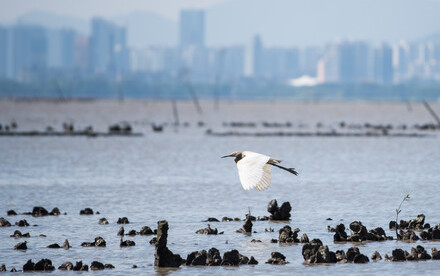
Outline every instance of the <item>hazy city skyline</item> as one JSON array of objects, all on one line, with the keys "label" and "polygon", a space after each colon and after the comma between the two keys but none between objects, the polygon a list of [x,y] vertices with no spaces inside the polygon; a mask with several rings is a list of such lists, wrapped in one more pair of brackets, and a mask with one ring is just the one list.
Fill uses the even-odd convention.
[{"label": "hazy city skyline", "polygon": [[178,44],[179,12],[183,9],[200,9],[205,11],[206,23],[206,45],[210,47],[219,47],[250,44],[254,35],[261,34],[268,46],[296,46],[300,47],[322,45],[337,39],[363,40],[375,43],[422,39],[440,32],[440,0],[389,0],[385,1],[375,0],[362,1],[342,0],[329,1],[319,0],[303,1],[295,0],[291,1],[281,0],[273,4],[269,1],[261,0],[242,0],[230,1],[226,0],[204,1],[189,0],[179,1],[129,1],[123,5],[117,1],[94,1],[92,6],[81,1],[60,3],[52,0],[28,1],[8,1],[0,0],[1,6],[8,8],[0,10],[0,24],[10,24],[18,22],[40,24],[46,27],[57,26],[71,27],[81,33],[90,34],[89,20],[93,17],[102,17],[127,28],[127,44],[131,47],[142,47],[152,45],[172,46]]}]

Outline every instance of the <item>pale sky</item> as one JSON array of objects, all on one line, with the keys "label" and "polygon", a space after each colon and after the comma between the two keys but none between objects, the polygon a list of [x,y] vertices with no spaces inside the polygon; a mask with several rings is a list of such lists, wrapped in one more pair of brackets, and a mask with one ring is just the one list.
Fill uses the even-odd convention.
[{"label": "pale sky", "polygon": [[231,0],[75,0],[71,1],[63,0],[0,0],[0,22],[12,22],[18,17],[28,12],[37,10],[50,12],[82,18],[88,19],[94,16],[111,17],[135,11],[153,11],[170,19],[177,20],[180,9],[198,8],[203,9],[216,4],[226,2]]}]

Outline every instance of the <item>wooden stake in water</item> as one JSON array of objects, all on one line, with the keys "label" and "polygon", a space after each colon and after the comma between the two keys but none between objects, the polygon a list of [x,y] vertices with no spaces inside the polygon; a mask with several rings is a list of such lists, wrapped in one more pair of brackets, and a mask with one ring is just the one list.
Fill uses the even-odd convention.
[{"label": "wooden stake in water", "polygon": [[439,128],[440,126],[440,119],[435,112],[426,101],[423,101],[423,103],[425,107],[433,117],[436,121]]}]

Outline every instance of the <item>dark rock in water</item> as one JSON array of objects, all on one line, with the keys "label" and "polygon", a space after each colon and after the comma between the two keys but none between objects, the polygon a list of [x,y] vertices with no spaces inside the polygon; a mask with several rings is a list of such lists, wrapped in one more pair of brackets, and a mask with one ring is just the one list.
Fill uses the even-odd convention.
[{"label": "dark rock in water", "polygon": [[92,209],[90,208],[86,208],[82,210],[80,210],[80,215],[93,215],[94,213]]},{"label": "dark rock in water", "polygon": [[61,214],[59,208],[55,207],[56,208],[52,208],[54,209],[48,214],[52,216],[57,216]]},{"label": "dark rock in water", "polygon": [[308,238],[307,234],[303,234],[300,239],[299,242],[302,243],[308,243],[309,242],[309,238]]},{"label": "dark rock in water", "polygon": [[356,256],[360,254],[359,248],[357,247],[352,247],[347,250],[346,257],[348,262],[353,262]]},{"label": "dark rock in water", "polygon": [[272,264],[281,265],[286,264],[288,263],[285,256],[279,252],[272,252],[271,254],[271,258],[266,261],[267,264]]},{"label": "dark rock in water", "polygon": [[139,235],[152,235],[154,234],[153,230],[149,227],[148,226],[144,226],[144,228],[143,226],[139,233]]},{"label": "dark rock in water", "polygon": [[73,271],[88,271],[89,269],[88,265],[83,265],[82,261],[78,261],[80,262],[76,262],[75,266],[73,267]]},{"label": "dark rock in water", "polygon": [[99,247],[105,247],[106,245],[106,241],[101,237],[96,237],[95,239],[94,246]]},{"label": "dark rock in water", "polygon": [[203,266],[207,265],[207,255],[208,253],[204,250],[200,251],[197,251],[190,253],[187,257],[185,264],[189,266]]},{"label": "dark rock in water", "polygon": [[320,240],[319,239],[315,239],[310,242],[303,245],[302,252],[302,254],[306,263],[310,264],[319,263],[335,263],[338,261],[337,260],[335,252],[329,251],[328,246],[324,246]]},{"label": "dark rock in water", "polygon": [[266,216],[262,216],[264,217],[258,217],[257,220],[260,221],[266,221],[270,220],[270,217]]},{"label": "dark rock in water", "polygon": [[250,260],[249,259],[249,258],[241,254],[236,250],[232,250],[224,253],[223,258],[221,264],[223,266],[237,266],[241,264],[248,264]]},{"label": "dark rock in water", "polygon": [[17,271],[14,266],[10,271],[12,273],[18,272]]},{"label": "dark rock in water", "polygon": [[405,261],[406,259],[405,255],[405,251],[404,251],[401,249],[396,249],[392,251],[392,256],[391,261],[395,261],[393,262],[400,261]]},{"label": "dark rock in water", "polygon": [[114,269],[115,267],[111,264],[106,264],[104,265],[105,269]]},{"label": "dark rock in water", "polygon": [[8,216],[13,216],[18,214],[13,210],[8,210],[7,213]]},{"label": "dark rock in water", "polygon": [[[336,231],[335,228],[332,227],[328,225],[327,228],[328,232],[331,233]],[[345,229],[345,226],[344,227]]]},{"label": "dark rock in water", "polygon": [[129,221],[127,217],[121,217],[123,218],[118,218],[117,224],[129,224]]},{"label": "dark rock in water", "polygon": [[152,245],[155,245],[157,242],[157,238],[155,237],[153,238],[148,242]]},{"label": "dark rock in water", "polygon": [[86,247],[106,247],[106,241],[101,237],[96,237],[94,242],[83,242],[81,245],[81,246]]},{"label": "dark rock in water", "polygon": [[19,238],[29,238],[30,236],[30,234],[28,233],[22,234],[19,230],[15,230],[13,235],[10,235],[10,237]]},{"label": "dark rock in water", "polygon": [[366,240],[371,241],[383,241],[388,239],[383,228],[379,227],[376,228],[369,231],[368,232],[366,236]]},{"label": "dark rock in water", "polygon": [[0,272],[6,272],[7,271],[6,268],[5,264],[2,264],[0,267]]},{"label": "dark rock in water", "polygon": [[35,262],[34,270],[37,271],[53,271],[55,269],[53,265],[52,266],[52,261],[48,259],[41,259],[41,260],[36,263]]},{"label": "dark rock in water", "polygon": [[124,227],[121,227],[118,232],[117,235],[119,236],[123,236],[124,234]]},{"label": "dark rock in water", "polygon": [[269,228],[265,228],[265,232],[274,232],[274,229],[270,227]]},{"label": "dark rock in water", "polygon": [[389,224],[389,229],[392,230],[396,229],[397,224],[396,221],[390,221]]},{"label": "dark rock in water", "polygon": [[25,240],[24,242],[18,243],[14,246],[14,249],[17,250],[26,250],[27,248],[27,243]]},{"label": "dark rock in water", "polygon": [[108,220],[104,217],[105,218],[100,218],[98,222],[98,224],[102,225],[106,225],[109,224]]},{"label": "dark rock in water", "polygon": [[412,230],[404,231],[401,230],[399,234],[402,240],[412,241],[416,241],[420,239],[419,238],[416,233]]},{"label": "dark rock in water", "polygon": [[207,264],[210,266],[216,266],[221,265],[222,259],[220,255],[220,254],[219,250],[215,248],[211,248],[208,252],[207,259]]},{"label": "dark rock in water", "polygon": [[424,228],[425,216],[424,214],[419,214],[416,218],[409,221],[408,226],[409,229],[422,229]]},{"label": "dark rock in water", "polygon": [[133,265],[132,268],[134,269],[138,267],[137,265]]},{"label": "dark rock in water", "polygon": [[271,220],[290,220],[290,216],[291,206],[289,202],[284,202],[279,208],[276,199],[275,199],[268,203],[268,209],[267,207],[268,212],[272,214],[270,217]]},{"label": "dark rock in water", "polygon": [[23,272],[34,271],[35,269],[35,264],[33,263],[31,259],[29,259],[23,266]]},{"label": "dark rock in water", "polygon": [[431,254],[432,256],[432,260],[440,260],[440,252],[435,248],[430,249],[432,250]]},{"label": "dark rock in water", "polygon": [[241,221],[241,219],[237,217],[233,219],[235,220],[233,221]]},{"label": "dark rock in water", "polygon": [[378,261],[382,259],[382,258],[379,252],[377,251],[375,251],[371,257],[372,260],[374,261]]},{"label": "dark rock in water", "polygon": [[73,270],[74,267],[72,263],[70,262],[66,262],[64,263],[60,266],[57,268],[60,270]]},{"label": "dark rock in water", "polygon": [[40,234],[39,237],[46,237],[46,235],[44,234]]},{"label": "dark rock in water", "polygon": [[57,249],[62,247],[56,243],[55,243],[53,244],[52,244],[46,247],[48,248]]},{"label": "dark rock in water", "polygon": [[22,220],[21,220],[15,223],[15,225],[21,227],[25,227],[29,226],[28,222],[24,219]]},{"label": "dark rock in water", "polygon": [[278,243],[278,240],[276,239],[271,239],[271,241],[269,242],[274,243]]},{"label": "dark rock in water", "polygon": [[342,263],[343,262],[347,262],[346,257],[346,255],[344,251],[342,250],[337,250],[335,253],[337,261],[338,262]]},{"label": "dark rock in water", "polygon": [[137,234],[136,230],[131,230],[125,235],[132,236],[136,236]]},{"label": "dark rock in water", "polygon": [[325,219],[328,221],[332,221],[334,219],[330,218]]},{"label": "dark rock in water", "polygon": [[121,237],[120,243],[120,247],[126,247],[135,246],[135,242],[130,240],[127,240],[123,241]]},{"label": "dark rock in water", "polygon": [[70,248],[70,245],[67,239],[66,238],[63,244],[63,248],[67,250],[68,249]]},{"label": "dark rock in water", "polygon": [[285,226],[279,230],[279,242],[282,243],[297,243],[300,241],[297,239],[298,233],[300,231],[297,227],[293,232],[290,226],[287,225]]},{"label": "dark rock in water", "polygon": [[223,217],[222,220],[222,222],[226,222],[233,221],[233,219],[228,217]]},{"label": "dark rock in water", "polygon": [[366,256],[362,254],[357,254],[359,255],[356,255],[353,261],[353,263],[358,263],[356,264],[363,263],[367,263],[369,262],[369,258]]},{"label": "dark rock in water", "polygon": [[348,237],[347,233],[346,233],[344,224],[340,224],[336,226],[334,230],[335,230],[334,241],[337,242],[342,242],[347,241],[347,237]]},{"label": "dark rock in water", "polygon": [[422,246],[418,245],[416,248],[412,248],[411,250],[411,254],[409,256],[405,256],[407,257],[407,260],[429,260],[432,258]]},{"label": "dark rock in water", "polygon": [[203,229],[200,229],[196,231],[196,234],[200,234],[213,235],[217,235],[218,233],[218,232],[217,228],[213,229],[211,228],[209,224],[208,223],[208,227]]},{"label": "dark rock in water", "polygon": [[34,207],[32,212],[32,216],[37,217],[48,216],[49,214],[49,213],[45,208],[40,206],[35,206],[37,207]]},{"label": "dark rock in water", "polygon": [[252,255],[247,264],[250,265],[257,265],[258,263],[258,262]]},{"label": "dark rock in water", "polygon": [[213,217],[211,217],[207,219],[202,222],[219,222],[219,220]]},{"label": "dark rock in water", "polygon": [[252,239],[251,242],[255,243],[259,242],[263,242],[261,240],[257,239]]},{"label": "dark rock in water", "polygon": [[246,214],[246,218],[244,220],[245,222],[248,218],[252,221],[256,221],[258,219],[256,217],[249,214]]},{"label": "dark rock in water", "polygon": [[93,261],[90,266],[90,270],[104,270],[105,267],[103,266],[105,265],[97,261]]},{"label": "dark rock in water", "polygon": [[10,227],[11,225],[11,223],[7,220],[2,217],[0,219],[0,227]]},{"label": "dark rock in water", "polygon": [[240,229],[235,232],[242,233],[248,233],[248,234],[252,233],[252,229],[253,223],[252,225],[251,218],[249,217],[247,217],[243,226],[244,227]]},{"label": "dark rock in water", "polygon": [[183,261],[179,254],[173,254],[167,247],[168,222],[165,220],[158,222],[157,237],[156,247],[155,252],[155,266],[162,267],[179,267]]},{"label": "dark rock in water", "polygon": [[350,228],[353,232],[353,234],[349,237],[347,237],[347,239],[353,242],[356,242],[363,241],[367,240],[367,230],[365,226],[364,227],[360,221],[355,221],[350,224]]}]

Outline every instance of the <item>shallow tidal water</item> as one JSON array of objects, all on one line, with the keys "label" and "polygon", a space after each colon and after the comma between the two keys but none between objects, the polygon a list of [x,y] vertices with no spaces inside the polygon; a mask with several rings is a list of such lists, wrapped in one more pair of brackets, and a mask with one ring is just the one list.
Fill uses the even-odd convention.
[{"label": "shallow tidal water", "polygon": [[[148,102],[143,110],[138,103],[128,103],[118,112],[102,103],[95,103],[96,116],[91,116],[94,103],[77,103],[60,107],[53,103],[26,103],[0,102],[0,119],[3,123],[15,119],[21,127],[42,129],[49,124],[55,125],[67,119],[83,125],[89,123],[104,130],[109,122],[128,121],[145,136],[96,138],[76,137],[0,137],[0,215],[13,223],[25,218],[31,227],[0,227],[0,263],[20,270],[29,258],[35,262],[43,258],[51,259],[56,268],[67,260],[73,263],[80,260],[89,265],[94,260],[115,265],[115,269],[84,273],[110,275],[203,275],[210,274],[235,275],[285,275],[300,274],[343,275],[436,274],[440,268],[440,261],[427,261],[396,263],[381,261],[362,264],[305,265],[301,253],[302,245],[282,245],[270,243],[270,239],[278,239],[278,230],[286,224],[266,221],[254,221],[252,236],[235,233],[244,222],[210,222],[211,227],[224,231],[224,235],[197,235],[194,231],[207,226],[205,219],[215,217],[221,220],[223,216],[244,218],[249,209],[254,216],[268,216],[267,207],[270,200],[277,199],[278,203],[289,201],[292,207],[290,227],[301,229],[300,235],[306,233],[310,239],[319,238],[333,251],[353,247],[352,243],[334,244],[333,233],[327,233],[327,225],[348,224],[355,220],[360,221],[369,229],[382,226],[390,237],[395,235],[388,227],[389,220],[395,220],[395,210],[404,196],[410,193],[411,199],[403,204],[399,219],[410,220],[423,213],[431,226],[440,223],[439,203],[440,197],[440,138],[436,135],[423,138],[351,137],[215,137],[204,134],[207,128],[220,129],[223,118],[241,120],[240,108],[206,114],[206,127],[197,127],[199,117],[182,107],[182,119],[191,123],[189,127],[176,129],[169,127],[162,133],[152,133],[148,122],[169,119],[169,113],[153,112],[157,105]],[[123,237],[136,242],[134,247],[120,249],[117,219],[126,216],[131,224],[123,225],[126,230],[140,230],[142,226],[157,227],[157,221],[165,219],[169,222],[168,248],[184,258],[193,251],[216,247],[222,253],[234,249],[246,256],[254,256],[260,263],[254,266],[226,267],[181,267],[175,270],[163,270],[154,268],[154,247],[148,243],[153,236]],[[424,123],[432,119],[417,105],[409,116],[404,104],[385,108],[379,104],[361,104],[358,113],[347,112],[352,106],[340,103],[329,107],[310,104],[310,113],[300,112],[284,104],[274,116],[279,120],[291,120],[314,124],[319,117],[324,121],[335,122],[339,120],[389,122],[389,119]],[[284,160],[283,165],[296,168],[300,175],[296,177],[281,170],[272,169],[272,184],[267,191],[244,191],[241,187],[233,160],[219,157],[235,150],[253,150]],[[418,241],[414,243],[387,241],[356,244],[362,253],[370,257],[375,250],[383,256],[398,248],[407,250],[422,244],[430,255],[432,247],[440,248],[440,241]],[[54,217],[6,216],[6,211],[12,209],[20,213],[31,211],[34,206],[42,206],[49,210],[55,207],[68,214]],[[285,255],[290,264],[279,266],[264,264],[274,250]],[[94,240],[99,235],[107,241],[106,248],[87,248],[79,246],[82,242]],[[253,113],[256,121],[268,120],[258,107],[246,109]],[[72,249],[47,249],[48,244],[62,244],[67,238]],[[27,239],[9,238],[15,229],[32,236]],[[88,206],[100,215],[80,216],[79,211]],[[15,244],[27,240],[27,251],[12,250]],[[100,217],[106,217],[110,225],[98,225]],[[74,274],[78,273],[55,270],[52,274]],[[271,233],[263,231],[270,227],[276,231]],[[251,239],[260,239],[262,243],[252,243]],[[275,106],[271,101],[266,106]]]}]

